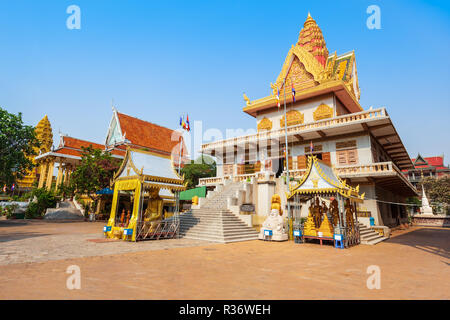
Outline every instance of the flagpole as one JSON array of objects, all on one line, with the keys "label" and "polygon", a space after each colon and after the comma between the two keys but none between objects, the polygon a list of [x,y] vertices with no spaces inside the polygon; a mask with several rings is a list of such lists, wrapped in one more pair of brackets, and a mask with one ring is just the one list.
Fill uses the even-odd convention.
[{"label": "flagpole", "polygon": [[[287,172],[286,178],[287,182],[288,194],[290,191],[290,180],[289,169],[288,148],[288,144],[287,127],[286,106],[286,79],[285,77],[283,86],[284,88],[284,109],[285,129],[285,145],[286,155],[285,153],[286,161],[286,174]],[[292,239],[291,232],[291,222],[292,218],[291,215],[290,204],[288,198],[286,197],[287,202],[288,214],[288,239],[290,240]]]},{"label": "flagpole", "polygon": [[180,139],[180,145],[179,160],[178,173],[180,176],[181,163],[182,153],[183,147],[182,149],[183,145],[183,134],[181,134]]}]

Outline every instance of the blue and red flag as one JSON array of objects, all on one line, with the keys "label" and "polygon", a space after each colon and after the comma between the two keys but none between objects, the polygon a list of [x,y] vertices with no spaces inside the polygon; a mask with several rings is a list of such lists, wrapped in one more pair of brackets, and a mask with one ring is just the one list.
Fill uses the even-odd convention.
[{"label": "blue and red flag", "polygon": [[187,123],[186,128],[186,129],[189,133],[190,130],[190,127],[189,118],[187,114],[186,125]]},{"label": "blue and red flag", "polygon": [[15,186],[14,182],[11,188],[12,192],[13,190],[14,192]]},{"label": "blue and red flag", "polygon": [[310,151],[312,154],[314,149],[313,145],[312,140],[310,143]]},{"label": "blue and red flag", "polygon": [[280,99],[279,95],[280,97],[280,92],[278,86],[277,88],[277,97],[276,95],[277,99],[277,105],[279,109],[280,107]]},{"label": "blue and red flag", "polygon": [[292,82],[292,94],[294,104],[295,102],[295,96],[296,92],[295,91],[294,85]]}]

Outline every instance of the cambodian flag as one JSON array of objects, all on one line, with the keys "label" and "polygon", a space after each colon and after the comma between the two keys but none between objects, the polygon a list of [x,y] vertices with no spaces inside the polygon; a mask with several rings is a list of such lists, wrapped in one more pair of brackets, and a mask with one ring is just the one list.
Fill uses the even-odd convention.
[{"label": "cambodian flag", "polygon": [[14,182],[11,188],[12,192],[13,190],[14,192],[15,186]]},{"label": "cambodian flag", "polygon": [[296,92],[293,84],[292,82],[292,91],[293,101],[295,104],[295,96]]},{"label": "cambodian flag", "polygon": [[189,133],[190,129],[190,127],[189,118],[187,114],[186,125],[186,129]]},{"label": "cambodian flag", "polygon": [[182,117],[180,115],[180,126],[182,126]]}]

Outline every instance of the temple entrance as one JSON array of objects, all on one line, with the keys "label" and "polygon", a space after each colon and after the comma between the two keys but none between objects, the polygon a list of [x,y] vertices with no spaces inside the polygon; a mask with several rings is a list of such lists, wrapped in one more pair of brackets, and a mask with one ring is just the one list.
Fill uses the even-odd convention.
[{"label": "temple entrance", "polygon": [[284,158],[278,158],[273,160],[275,161],[274,162],[275,166],[274,170],[276,174],[276,178],[279,178],[283,172],[284,170]]}]

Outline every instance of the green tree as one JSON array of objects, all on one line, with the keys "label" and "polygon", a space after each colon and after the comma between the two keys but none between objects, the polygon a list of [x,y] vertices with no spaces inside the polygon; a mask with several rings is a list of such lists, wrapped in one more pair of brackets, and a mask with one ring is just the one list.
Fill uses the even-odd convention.
[{"label": "green tree", "polygon": [[30,157],[36,155],[39,146],[39,142],[36,137],[34,127],[25,125],[23,123],[21,112],[17,115],[9,113],[0,107],[0,185],[3,186],[5,184],[10,185],[19,179],[23,178],[26,173],[34,167],[34,165]]},{"label": "green tree", "polygon": [[120,160],[112,157],[110,153],[97,149],[93,149],[91,145],[87,148],[83,148],[81,162],[76,168],[71,177],[71,186],[77,195],[88,195],[91,200],[95,202],[99,196],[94,192],[108,187],[115,171],[119,168]]},{"label": "green tree", "polygon": [[216,176],[216,163],[211,157],[207,156],[201,156],[195,161],[191,161],[191,163],[186,165],[182,168],[181,173],[184,174],[188,189],[195,188],[198,184],[200,178],[212,177]]},{"label": "green tree", "polygon": [[444,176],[445,177],[438,178],[428,177],[423,179],[422,182],[425,188],[426,193],[429,201],[435,203],[450,204],[450,177]]}]

